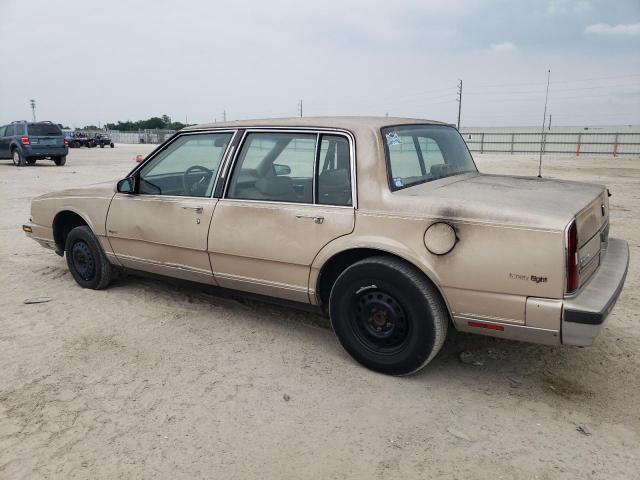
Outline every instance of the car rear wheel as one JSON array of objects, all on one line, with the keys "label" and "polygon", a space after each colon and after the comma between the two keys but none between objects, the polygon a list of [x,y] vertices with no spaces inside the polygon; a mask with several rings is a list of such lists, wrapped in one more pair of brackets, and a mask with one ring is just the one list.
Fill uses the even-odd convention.
[{"label": "car rear wheel", "polygon": [[100,143],[100,148],[104,148],[104,144],[102,143]]},{"label": "car rear wheel", "polygon": [[65,245],[65,251],[68,267],[72,275],[78,284],[84,288],[89,288],[97,290],[107,288],[113,277],[113,268],[107,259],[97,239],[89,227],[85,225],[73,228],[68,234]]},{"label": "car rear wheel", "polygon": [[58,166],[62,166],[66,164],[66,156],[56,156],[58,157],[53,157],[54,163]]},{"label": "car rear wheel", "polygon": [[110,148],[114,148],[114,144],[112,141],[110,144]]},{"label": "car rear wheel", "polygon": [[24,166],[26,165],[26,161],[24,157],[18,148],[15,148],[12,152],[12,159],[15,166],[20,166],[18,167]]},{"label": "car rear wheel", "polygon": [[445,304],[438,291],[420,271],[404,261],[389,256],[377,256],[362,260],[349,267],[338,277],[331,291],[329,305],[331,324],[341,344],[354,359],[371,370],[394,375],[407,375],[418,371],[433,359],[443,345],[448,327],[449,315]]}]

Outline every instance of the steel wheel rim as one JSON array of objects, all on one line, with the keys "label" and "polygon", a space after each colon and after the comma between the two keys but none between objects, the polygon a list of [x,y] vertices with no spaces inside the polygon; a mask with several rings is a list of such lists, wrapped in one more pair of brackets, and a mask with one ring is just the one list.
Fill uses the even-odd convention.
[{"label": "steel wheel rim", "polygon": [[351,327],[357,339],[365,348],[376,353],[389,355],[398,353],[406,347],[411,333],[411,322],[400,302],[388,292],[378,289],[371,289],[359,293],[354,296],[350,318]]},{"label": "steel wheel rim", "polygon": [[18,166],[20,162],[20,158],[19,153],[17,150],[14,150],[12,160],[13,158],[13,161],[14,165]]},{"label": "steel wheel rim", "polygon": [[78,241],[73,244],[71,251],[71,257],[74,269],[81,278],[86,281],[92,280],[95,276],[96,271],[95,266],[95,261],[92,253],[88,245],[83,241]]}]

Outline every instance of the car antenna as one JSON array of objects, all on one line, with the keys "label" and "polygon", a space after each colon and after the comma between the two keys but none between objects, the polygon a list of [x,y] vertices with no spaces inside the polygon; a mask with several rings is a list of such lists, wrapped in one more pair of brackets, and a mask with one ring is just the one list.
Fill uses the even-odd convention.
[{"label": "car antenna", "polygon": [[542,126],[541,131],[540,145],[539,168],[538,178],[542,178],[542,160],[544,144],[544,129],[546,118],[547,106],[549,89],[550,77],[550,68],[548,71],[546,92],[544,110]]}]

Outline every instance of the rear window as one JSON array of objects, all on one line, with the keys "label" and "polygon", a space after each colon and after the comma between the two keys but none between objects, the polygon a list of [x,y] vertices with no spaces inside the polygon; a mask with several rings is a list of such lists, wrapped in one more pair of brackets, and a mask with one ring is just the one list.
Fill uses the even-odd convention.
[{"label": "rear window", "polygon": [[51,124],[28,124],[28,134],[31,136],[61,136],[62,133],[58,126]]},{"label": "rear window", "polygon": [[459,174],[478,171],[464,141],[456,129],[451,127],[438,125],[401,125],[403,126],[387,127],[382,129],[383,140],[387,158],[390,186],[393,191],[441,178]]}]

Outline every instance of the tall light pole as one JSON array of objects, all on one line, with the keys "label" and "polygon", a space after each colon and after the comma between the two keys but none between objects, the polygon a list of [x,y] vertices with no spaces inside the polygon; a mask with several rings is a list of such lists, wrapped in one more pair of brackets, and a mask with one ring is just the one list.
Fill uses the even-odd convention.
[{"label": "tall light pole", "polygon": [[301,98],[298,104],[298,112],[300,117],[303,117],[303,101]]},{"label": "tall light pole", "polygon": [[36,103],[34,99],[30,99],[29,101],[32,112],[32,121],[35,122],[36,122],[36,115],[35,111],[36,107]]},{"label": "tall light pole", "polygon": [[461,116],[462,93],[462,87],[463,83],[461,79],[460,78],[458,86],[457,99],[457,100],[459,104],[458,108],[457,129],[460,130]]}]

